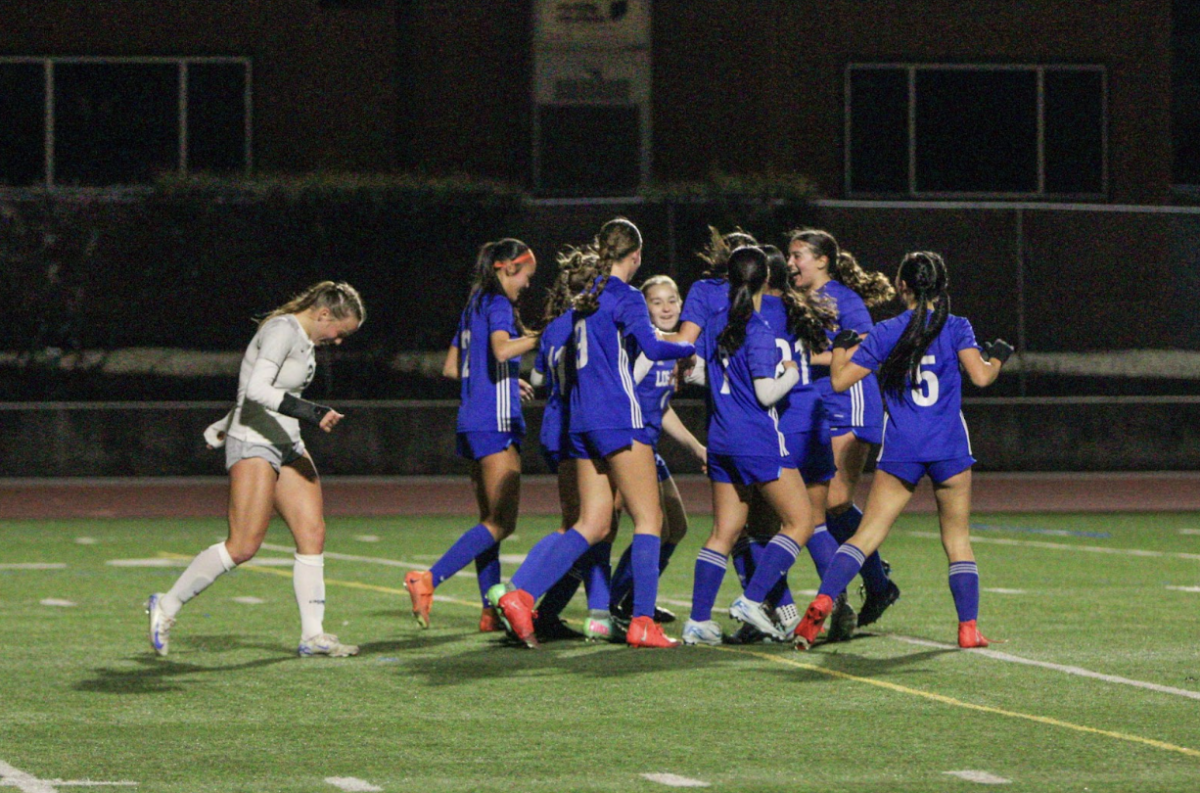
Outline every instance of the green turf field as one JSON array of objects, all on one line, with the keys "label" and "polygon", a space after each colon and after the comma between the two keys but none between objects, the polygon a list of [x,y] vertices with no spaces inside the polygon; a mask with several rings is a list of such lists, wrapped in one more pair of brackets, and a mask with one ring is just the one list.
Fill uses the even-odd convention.
[{"label": "green turf field", "polygon": [[[5,522],[0,534],[0,788],[40,793],[108,782],[103,789],[153,791],[654,791],[687,784],[731,791],[960,791],[1006,780],[1010,791],[1196,791],[1200,785],[1200,515],[977,515],[976,551],[984,587],[980,628],[999,643],[984,652],[956,649],[956,621],[933,517],[904,517],[884,548],[904,596],[867,635],[803,654],[779,645],[649,651],[562,641],[533,651],[502,646],[494,635],[477,634],[478,598],[474,577],[457,576],[439,588],[430,631],[415,627],[400,580],[407,569],[427,566],[472,522],[469,518],[330,520],[327,553],[327,629],[363,646],[357,659],[301,659],[295,656],[298,620],[286,565],[290,536],[275,525],[260,556],[186,606],[172,634],[170,658],[156,658],[148,648],[142,604],[148,593],[168,589],[180,569],[127,561],[185,559],[225,535],[220,520]],[[686,617],[694,558],[709,524],[699,517],[662,582],[659,601]],[[553,524],[550,518],[528,518],[503,553],[521,555]],[[816,588],[810,560],[803,556],[791,578],[797,591]],[[731,568],[717,604],[727,607],[738,587]],[[566,614],[577,619],[585,609],[581,593]]]}]

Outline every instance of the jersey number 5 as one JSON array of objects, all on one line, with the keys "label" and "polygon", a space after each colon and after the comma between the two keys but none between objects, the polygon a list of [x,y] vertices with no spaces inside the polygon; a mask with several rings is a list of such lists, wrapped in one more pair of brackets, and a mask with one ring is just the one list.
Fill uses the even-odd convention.
[{"label": "jersey number 5", "polygon": [[[912,397],[915,404],[921,407],[930,407],[937,402],[939,395],[939,382],[935,373],[918,368],[918,381],[912,391]],[[931,365],[936,363],[936,357],[932,355],[926,355],[921,358],[921,365]]]}]

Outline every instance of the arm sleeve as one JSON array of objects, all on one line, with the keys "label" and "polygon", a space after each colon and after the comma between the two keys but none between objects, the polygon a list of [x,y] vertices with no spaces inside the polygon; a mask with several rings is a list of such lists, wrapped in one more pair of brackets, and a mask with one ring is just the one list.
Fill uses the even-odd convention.
[{"label": "arm sleeve", "polygon": [[755,393],[759,403],[765,407],[769,407],[773,405],[789,393],[792,388],[799,382],[800,376],[798,369],[788,368],[777,378],[754,378]]},{"label": "arm sleeve", "polygon": [[884,344],[879,332],[869,334],[850,359],[852,363],[874,372],[878,371],[890,350],[892,346]]},{"label": "arm sleeve", "polygon": [[839,316],[838,321],[841,329],[851,329],[862,335],[869,334],[874,326],[869,312],[861,298],[856,295],[851,295],[840,299],[838,305]]},{"label": "arm sleeve", "polygon": [[639,385],[653,367],[653,362],[643,353],[639,354],[634,366],[633,375],[633,380],[635,385]]},{"label": "arm sleeve", "polygon": [[703,357],[697,356],[694,367],[691,371],[685,378],[685,382],[690,384],[703,386],[707,384],[706,361]]},{"label": "arm sleeve", "polygon": [[775,375],[779,354],[773,334],[765,323],[752,321],[747,326],[744,344],[751,377],[753,381],[757,400],[765,407],[770,407],[790,391],[799,381],[800,375],[798,369],[788,367],[777,379]]},{"label": "arm sleeve", "polygon": [[278,412],[282,401],[287,392],[275,386],[274,382],[284,362],[290,354],[294,341],[294,330],[287,320],[270,320],[262,330],[259,340],[259,351],[247,385],[246,398],[271,410]]},{"label": "arm sleeve", "polygon": [[616,319],[626,332],[633,336],[644,354],[651,360],[671,360],[686,357],[694,353],[695,349],[693,344],[685,342],[681,343],[667,342],[658,339],[653,326],[644,300],[636,290],[632,290],[623,295],[617,308]]},{"label": "arm sleeve", "polygon": [[516,326],[514,305],[503,295],[491,295],[487,307],[488,332],[489,338],[494,331],[502,330],[509,333],[510,338],[515,338],[520,335]]},{"label": "arm sleeve", "polygon": [[954,334],[952,337],[955,351],[957,352],[965,349],[980,349],[980,345],[978,344],[970,322],[965,318],[951,316],[948,321],[954,323],[953,330]]},{"label": "arm sleeve", "polygon": [[535,368],[530,372],[530,384],[536,387],[542,386],[546,381],[545,373]]}]

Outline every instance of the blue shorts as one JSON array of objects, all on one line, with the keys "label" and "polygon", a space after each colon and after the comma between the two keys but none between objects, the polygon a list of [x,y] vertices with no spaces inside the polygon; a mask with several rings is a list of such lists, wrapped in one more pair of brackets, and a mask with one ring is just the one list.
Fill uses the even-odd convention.
[{"label": "blue shorts", "polygon": [[707,461],[708,475],[713,482],[747,485],[773,482],[781,477],[783,469],[796,467],[795,463],[789,458],[778,456],[741,456],[716,454],[709,452]]},{"label": "blue shorts", "polygon": [[664,459],[655,451],[655,461],[657,473],[657,479],[659,483],[664,482],[671,478],[671,473]]},{"label": "blue shorts", "polygon": [[849,426],[831,427],[829,430],[830,437],[838,437],[852,432],[856,438],[864,442],[877,445],[882,443],[882,426],[873,425],[871,426]]},{"label": "blue shorts", "polygon": [[961,457],[948,460],[925,462],[881,461],[876,464],[876,469],[884,471],[912,485],[916,485],[924,475],[928,474],[933,482],[939,484],[962,472],[971,468],[976,461],[971,455]]},{"label": "blue shorts", "polygon": [[806,484],[822,483],[831,480],[837,471],[829,435],[820,429],[808,432],[791,434],[784,438],[793,465],[797,468]]},{"label": "blue shorts", "polygon": [[630,447],[634,441],[651,446],[647,432],[642,428],[625,428],[621,429],[605,429],[570,433],[568,443],[562,451],[564,456],[580,459],[603,459],[622,449]]},{"label": "blue shorts", "polygon": [[502,452],[510,446],[516,446],[519,452],[524,433],[493,431],[458,432],[456,446],[458,455],[467,459],[480,460],[490,455]]}]

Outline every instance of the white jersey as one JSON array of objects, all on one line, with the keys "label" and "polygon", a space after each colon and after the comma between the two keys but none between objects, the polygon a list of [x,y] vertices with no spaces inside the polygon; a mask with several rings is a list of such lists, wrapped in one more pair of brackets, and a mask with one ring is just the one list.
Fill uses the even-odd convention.
[{"label": "white jersey", "polygon": [[228,426],[227,435],[247,443],[262,444],[295,444],[301,441],[299,419],[277,413],[285,393],[289,393],[298,398],[314,377],[316,363],[313,344],[294,314],[286,314],[271,319],[263,324],[250,342],[241,363],[237,403]]}]

